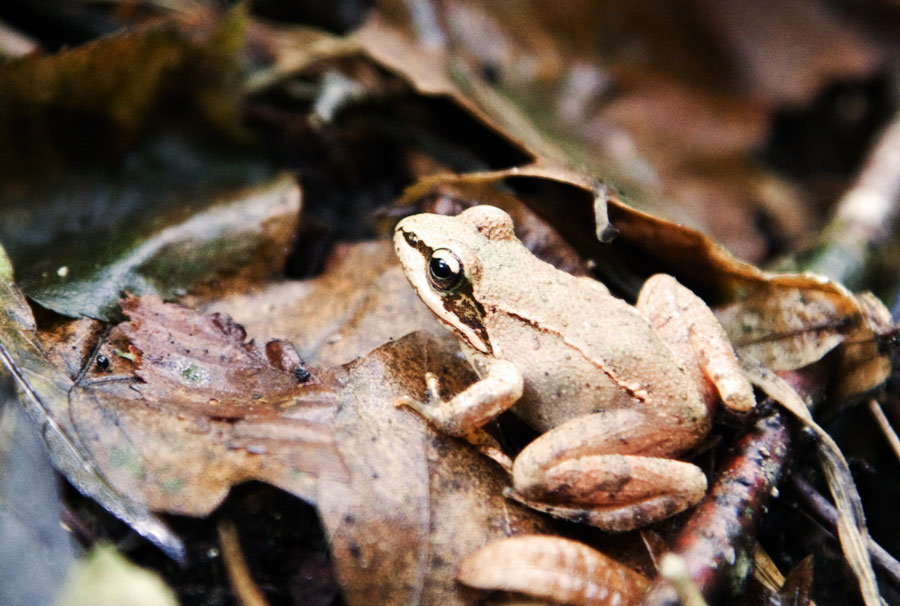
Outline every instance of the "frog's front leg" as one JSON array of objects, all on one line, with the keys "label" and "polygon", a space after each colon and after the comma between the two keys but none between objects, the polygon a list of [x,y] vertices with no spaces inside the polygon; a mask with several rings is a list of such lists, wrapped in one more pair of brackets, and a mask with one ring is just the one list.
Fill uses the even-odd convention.
[{"label": "frog's front leg", "polygon": [[625,531],[663,519],[696,504],[707,491],[706,477],[700,469],[692,464],[667,458],[695,439],[696,428],[674,426],[661,412],[644,408],[623,408],[594,413],[573,419],[542,435],[523,450],[513,463],[513,497],[536,509],[570,520],[588,523],[608,531]]},{"label": "frog's front leg", "polygon": [[409,397],[398,398],[397,405],[410,407],[432,424],[445,433],[459,437],[465,436],[498,416],[513,405],[522,395],[524,382],[522,374],[514,364],[505,360],[490,358],[479,362],[478,370],[481,379],[450,399],[444,401],[440,395],[439,381],[433,373],[426,373],[426,385],[425,402],[417,401]]},{"label": "frog's front leg", "polygon": [[650,320],[653,327],[683,363],[685,371],[692,377],[711,411],[718,398],[730,409],[740,412],[747,412],[756,405],[751,384],[740,367],[731,344],[724,330],[704,301],[670,275],[656,274],[645,282],[635,306]]}]

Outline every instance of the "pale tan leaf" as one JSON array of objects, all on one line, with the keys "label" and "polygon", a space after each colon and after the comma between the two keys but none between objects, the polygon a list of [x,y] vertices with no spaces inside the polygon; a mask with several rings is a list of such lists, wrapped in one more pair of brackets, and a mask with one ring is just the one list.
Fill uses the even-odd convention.
[{"label": "pale tan leaf", "polygon": [[609,606],[636,603],[648,586],[648,582],[644,577],[597,551],[577,542],[557,537],[530,535],[494,541],[464,560],[460,565],[458,576],[460,582],[481,589],[515,591],[559,603],[593,606]]}]

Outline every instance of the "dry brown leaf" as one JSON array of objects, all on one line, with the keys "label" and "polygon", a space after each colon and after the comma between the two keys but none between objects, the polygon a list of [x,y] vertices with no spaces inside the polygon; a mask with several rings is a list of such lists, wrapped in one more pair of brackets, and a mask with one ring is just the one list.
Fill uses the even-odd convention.
[{"label": "dry brown leaf", "polygon": [[441,372],[442,386],[450,390],[460,389],[474,378],[470,367],[446,343],[423,331],[384,345],[348,368],[348,379],[333,426],[336,442],[350,472],[350,482],[320,481],[319,511],[330,537],[332,551],[348,605],[379,603],[468,604],[472,595],[454,581],[459,559],[481,547],[486,541],[515,534],[546,531],[548,522],[535,513],[503,498],[503,488],[509,483],[500,469],[466,443],[435,432],[414,412],[394,406],[398,397],[422,394],[425,371]]},{"label": "dry brown leaf", "polygon": [[[649,10],[616,4],[599,7],[574,6],[562,12],[541,1],[491,6],[456,0],[434,7],[431,22],[409,8],[377,12],[353,37],[365,53],[408,82],[419,94],[449,98],[473,117],[544,165],[576,167],[626,189],[640,207],[712,234],[742,256],[757,261],[771,252],[765,233],[753,227],[761,215],[770,220],[778,237],[793,239],[809,228],[813,218],[797,193],[781,177],[760,165],[753,156],[766,139],[769,107],[751,102],[745,92],[727,88],[731,72],[720,73],[721,62],[708,60],[722,51],[715,38],[717,32],[694,31],[710,24],[701,6],[673,11],[662,5]],[[646,55],[635,57],[628,40],[646,50]],[[863,62],[871,72],[874,61]]]},{"label": "dry brown leaf", "polygon": [[138,353],[134,374],[145,382],[133,387],[149,402],[176,402],[182,409],[196,408],[198,413],[219,418],[241,417],[256,414],[258,408],[264,413],[296,396],[298,385],[306,380],[308,374],[299,358],[286,368],[273,360],[274,341],[263,348],[254,341],[247,341],[245,329],[226,316],[215,314],[202,316],[187,308],[165,303],[157,295],[146,295],[140,298],[129,296],[121,302],[122,310],[130,321],[118,326]]},{"label": "dry brown leaf", "polygon": [[[466,443],[435,433],[415,414],[394,405],[399,396],[421,393],[426,371],[440,372],[446,389],[460,389],[474,379],[471,369],[457,354],[455,343],[420,332],[387,344],[345,369],[316,370],[307,382],[299,385],[295,373],[272,364],[263,349],[246,340],[243,330],[221,315],[205,316],[149,296],[122,302],[131,321],[115,330],[98,350],[115,363],[101,368],[95,364],[71,395],[71,412],[75,428],[93,462],[119,491],[156,510],[193,515],[209,514],[235,483],[250,479],[264,480],[317,504],[328,534],[348,604],[410,602],[429,604],[466,604],[471,596],[454,581],[458,561],[492,538],[547,530],[548,521],[502,496],[508,482],[502,470]],[[136,383],[132,371],[144,380]]]},{"label": "dry brown leaf", "polygon": [[321,276],[311,280],[279,282],[247,293],[228,296],[213,304],[210,310],[228,314],[244,326],[249,334],[258,339],[284,338],[295,344],[303,358],[313,365],[326,366],[346,363],[366,354],[383,343],[421,329],[427,329],[439,335],[445,332],[411,289],[399,266],[390,243],[385,240],[349,245],[338,245],[332,253]]},{"label": "dry brown leaf", "polygon": [[192,515],[206,515],[221,501],[233,484],[252,478],[267,481],[311,501],[315,500],[315,478],[326,476],[345,480],[347,472],[333,443],[330,427],[336,404],[334,393],[340,386],[341,372],[318,371],[303,384],[294,370],[277,368],[259,347],[246,340],[241,328],[222,316],[205,316],[162,301],[156,296],[126,299],[122,305],[132,320],[119,328],[133,343],[131,353],[118,348],[124,340],[114,334],[98,350],[110,360],[134,358],[130,373],[116,375],[96,366],[71,393],[71,417],[78,435],[96,465],[119,491],[156,510]]},{"label": "dry brown leaf", "polygon": [[558,603],[592,606],[614,606],[622,604],[636,604],[648,586],[647,579],[601,553],[580,543],[556,537],[540,536],[521,536],[493,542],[464,560],[460,566],[458,579],[465,584],[487,590],[515,591]]}]

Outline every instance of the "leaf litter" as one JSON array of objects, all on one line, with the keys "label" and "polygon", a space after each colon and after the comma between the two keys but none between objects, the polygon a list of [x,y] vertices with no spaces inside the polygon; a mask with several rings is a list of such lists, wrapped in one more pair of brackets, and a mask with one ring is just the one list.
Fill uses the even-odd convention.
[{"label": "leaf litter", "polygon": [[[127,515],[117,497],[158,510],[207,515],[234,483],[251,477],[265,480],[319,504],[348,603],[360,603],[371,595],[430,603],[471,599],[453,580],[457,563],[488,540],[517,532],[550,532],[546,521],[502,498],[503,477],[469,447],[434,434],[392,403],[400,395],[421,393],[423,371],[433,367],[469,380],[455,355],[422,334],[402,339],[403,334],[435,323],[411,298],[386,246],[375,243],[344,247],[322,276],[312,281],[267,283],[264,270],[246,282],[223,285],[217,270],[172,281],[165,269],[158,293],[170,298],[191,291],[191,304],[231,313],[259,340],[284,339],[263,347],[247,341],[244,330],[222,316],[205,316],[160,302],[154,295],[125,299],[132,320],[109,331],[88,320],[58,321],[54,335],[42,334],[47,354],[32,340],[24,346],[18,338],[34,330],[29,311],[14,290],[7,323],[8,363],[34,396],[51,392],[41,412],[98,477],[109,478],[119,496],[96,498],[140,529],[141,515]],[[255,40],[289,40],[294,46],[268,47],[282,64],[253,88],[258,94],[330,59],[370,62],[425,97],[447,99],[508,148],[510,169],[454,175],[429,175],[442,164],[418,163],[427,172],[405,194],[406,210],[439,200],[490,201],[518,197],[548,221],[592,271],[628,298],[650,272],[667,271],[697,290],[715,308],[742,356],[759,358],[775,369],[801,368],[827,355],[839,372],[834,390],[841,398],[879,385],[891,368],[880,345],[894,329],[884,307],[872,297],[853,295],[837,284],[815,276],[770,274],[735,259],[714,241],[690,229],[632,208],[593,174],[611,174],[643,206],[670,195],[690,208],[691,179],[744,155],[761,138],[760,113],[732,135],[731,159],[694,157],[666,165],[683,150],[675,139],[653,155],[656,128],[640,132],[641,112],[616,104],[589,124],[605,123],[634,138],[641,153],[624,158],[609,154],[611,137],[561,146],[559,122],[552,126],[533,111],[534,104],[510,102],[508,83],[535,83],[502,62],[517,55],[496,55],[504,86],[492,86],[487,74],[432,45],[428,51],[408,31],[377,16],[350,38],[256,28]],[[651,114],[671,112],[672,100],[698,116],[716,104],[695,91],[680,99],[682,88],[653,74],[631,78],[615,69],[609,73]],[[767,192],[763,205],[785,225],[798,216],[797,198],[784,184],[755,173],[742,182],[744,191]],[[262,260],[261,267],[280,267],[300,202],[287,210],[273,256]],[[759,241],[742,243],[720,225],[709,230],[750,257],[763,258]],[[843,42],[863,53],[836,70],[867,71],[875,63],[873,50],[855,45],[851,37]],[[728,137],[719,126],[738,123],[755,110],[738,106],[706,131]],[[130,283],[112,281],[97,317],[110,319],[110,305]],[[846,468],[826,434],[820,433],[833,469]],[[58,290],[66,295],[69,264],[55,263]],[[464,3],[452,3],[450,24],[473,9]],[[559,111],[584,121],[589,103]],[[230,260],[257,258],[268,245],[235,254]],[[714,179],[699,198],[722,199]],[[146,127],[123,129],[125,148]],[[29,368],[45,368],[50,385],[29,374]],[[318,127],[340,126],[341,108]],[[783,401],[797,402],[758,373]],[[644,178],[653,173],[671,189],[660,189]],[[769,100],[798,94],[769,88]],[[584,160],[593,154],[610,163],[601,168]],[[559,41],[545,36],[542,48],[559,50]],[[385,563],[377,574],[360,574],[374,562]],[[57,310],[75,316],[84,309],[74,304]],[[607,238],[619,232],[611,245],[598,243],[597,232]],[[57,457],[56,466],[72,474],[73,466]],[[181,249],[159,266],[172,269]],[[99,264],[114,269],[121,254]],[[810,419],[802,402],[791,410]],[[107,52],[100,41],[86,53]],[[601,82],[584,99],[603,92]],[[865,597],[874,600],[870,581]],[[604,74],[590,65],[585,73]],[[180,445],[166,453],[163,444]]]}]

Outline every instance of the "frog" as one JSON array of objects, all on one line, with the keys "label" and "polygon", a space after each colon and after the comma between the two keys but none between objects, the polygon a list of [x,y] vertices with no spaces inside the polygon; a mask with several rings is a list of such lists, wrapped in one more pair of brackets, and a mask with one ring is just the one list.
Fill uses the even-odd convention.
[{"label": "frog", "polygon": [[439,431],[452,436],[471,438],[508,409],[537,432],[538,437],[524,448],[510,465],[511,485],[509,495],[527,505],[565,519],[587,523],[610,532],[625,531],[657,522],[696,505],[707,491],[707,476],[696,464],[676,458],[696,448],[709,433],[717,403],[742,414],[756,405],[752,388],[721,325],[703,300],[669,274],[660,273],[647,278],[633,306],[615,295],[597,279],[565,273],[533,255],[516,236],[512,219],[504,210],[488,205],[475,205],[453,217],[426,213],[406,217],[395,226],[393,242],[402,270],[418,297],[454,335],[478,379],[451,398],[442,398],[439,377],[429,372],[423,399],[405,396],[396,405],[413,410]]}]

